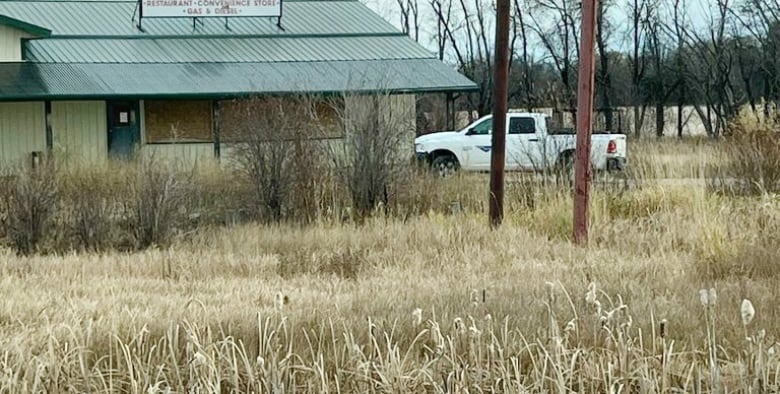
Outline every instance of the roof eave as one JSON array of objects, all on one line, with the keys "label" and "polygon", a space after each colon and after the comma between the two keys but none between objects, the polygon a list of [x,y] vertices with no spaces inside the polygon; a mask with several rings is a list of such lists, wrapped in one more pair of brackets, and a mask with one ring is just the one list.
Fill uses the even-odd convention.
[{"label": "roof eave", "polygon": [[27,95],[4,95],[0,98],[0,102],[41,101],[72,100],[98,100],[121,99],[148,99],[191,100],[198,99],[207,100],[224,100],[246,98],[256,96],[287,96],[304,95],[337,96],[348,94],[405,94],[438,93],[471,92],[477,90],[477,85],[471,86],[450,86],[430,88],[415,88],[384,90],[380,89],[372,89],[345,91],[322,91],[280,92],[224,92],[188,93],[140,94],[120,94],[116,95],[94,94],[48,94],[44,93]]},{"label": "roof eave", "polygon": [[20,30],[34,36],[39,37],[50,37],[52,32],[50,29],[37,25],[33,24],[17,19],[4,15],[0,15],[0,25],[4,25],[12,28]]}]

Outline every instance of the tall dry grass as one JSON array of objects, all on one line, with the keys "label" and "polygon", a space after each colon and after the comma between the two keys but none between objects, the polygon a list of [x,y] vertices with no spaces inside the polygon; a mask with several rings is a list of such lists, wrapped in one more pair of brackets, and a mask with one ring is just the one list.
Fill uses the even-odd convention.
[{"label": "tall dry grass", "polygon": [[[623,182],[598,179],[591,200],[591,246],[581,249],[570,245],[572,191],[541,177],[514,174],[508,177],[506,222],[498,231],[490,230],[486,219],[487,176],[465,174],[442,180],[420,175],[409,179],[407,191],[390,209],[381,209],[361,224],[326,214],[305,227],[295,224],[203,226],[187,236],[173,237],[168,245],[127,253],[108,250],[19,257],[6,248],[0,254],[0,392],[562,392],[670,393],[675,392],[775,392],[780,389],[776,268],[774,256],[780,243],[780,199],[772,195],[738,196],[711,193],[702,182],[671,184],[647,176]],[[652,157],[653,151],[667,148],[646,146],[647,156],[635,155],[648,174],[669,174],[668,159]],[[703,163],[712,160],[708,152],[705,157],[680,158],[678,162]]]},{"label": "tall dry grass", "polygon": [[[776,282],[770,260],[732,253],[760,236],[750,225],[760,220],[768,234],[779,225],[777,199],[723,198],[700,190],[648,186],[619,194],[598,190],[594,196],[592,246],[583,250],[568,243],[570,193],[539,188],[535,205],[512,205],[501,231],[490,231],[480,205],[452,192],[451,199],[463,201],[459,215],[433,211],[404,220],[379,215],[361,225],[325,221],[305,227],[287,225],[214,228],[174,242],[169,248],[137,252],[18,257],[7,251],[0,258],[0,294],[4,295],[0,310],[0,390],[12,392],[46,391],[137,392],[468,392],[481,391],[672,392],[709,392],[713,384],[730,392],[778,389]],[[744,298],[755,304],[755,318],[743,325],[740,306]],[[474,178],[448,179],[444,185],[465,194]],[[702,305],[698,290],[716,288],[716,304]],[[773,242],[752,244],[771,255]],[[709,269],[726,264],[750,269]]]}]

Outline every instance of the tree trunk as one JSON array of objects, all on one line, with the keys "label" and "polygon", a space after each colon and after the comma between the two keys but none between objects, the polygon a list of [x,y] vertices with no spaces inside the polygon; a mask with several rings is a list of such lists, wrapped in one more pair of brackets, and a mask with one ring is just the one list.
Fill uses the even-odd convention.
[{"label": "tree trunk", "polygon": [[663,102],[658,101],[656,104],[656,137],[660,138],[664,136],[664,127],[665,121],[664,106]]},{"label": "tree trunk", "polygon": [[637,104],[638,105],[634,105],[633,111],[634,117],[634,133],[637,138],[641,138],[641,129],[643,125],[643,120],[644,114],[641,110],[641,106]]}]

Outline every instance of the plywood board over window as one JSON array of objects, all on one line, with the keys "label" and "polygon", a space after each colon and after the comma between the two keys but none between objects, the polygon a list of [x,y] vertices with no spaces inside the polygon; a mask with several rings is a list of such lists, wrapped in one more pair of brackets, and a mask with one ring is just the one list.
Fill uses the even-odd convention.
[{"label": "plywood board over window", "polygon": [[212,121],[212,101],[145,101],[144,107],[146,138],[146,143],[184,143],[213,142]]},{"label": "plywood board over window", "polygon": [[[341,138],[341,133],[337,108],[343,102],[336,99],[309,99],[260,97],[262,98],[229,100],[220,102],[220,110],[219,114],[221,142],[236,142],[250,139],[267,137],[322,139]],[[280,135],[279,130],[266,130],[270,128],[282,127],[303,128],[300,133],[292,133],[288,136]]]}]

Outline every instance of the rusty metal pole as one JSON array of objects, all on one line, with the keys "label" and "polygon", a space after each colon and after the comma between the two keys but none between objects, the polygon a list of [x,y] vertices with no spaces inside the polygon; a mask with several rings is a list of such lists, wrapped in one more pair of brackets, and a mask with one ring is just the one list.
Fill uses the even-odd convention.
[{"label": "rusty metal pole", "polygon": [[596,20],[596,12],[598,5],[598,0],[582,0],[582,19],[578,86],[577,125],[575,172],[574,221],[574,243],[582,246],[588,242],[588,230],[589,200],[591,173],[590,159],[593,104],[595,57],[594,52]]},{"label": "rusty metal pole", "polygon": [[510,0],[496,0],[495,58],[493,100],[494,104],[490,179],[490,191],[489,214],[491,227],[496,228],[502,223],[503,217],[504,185],[506,127],[508,102],[509,45]]}]

